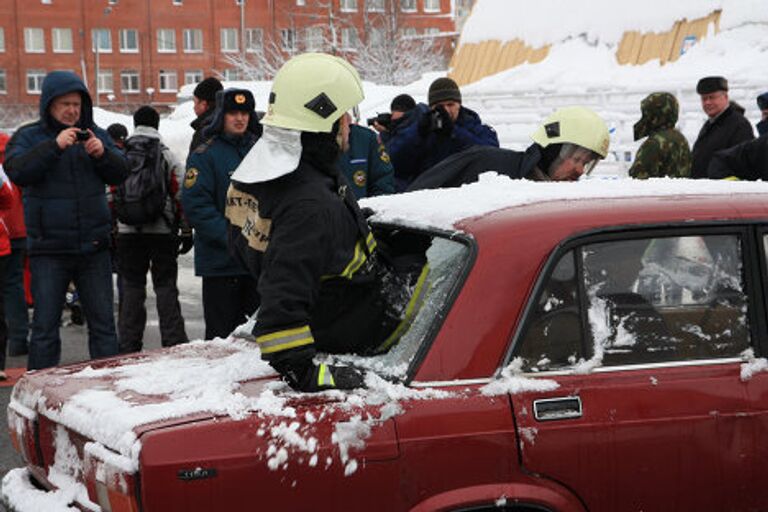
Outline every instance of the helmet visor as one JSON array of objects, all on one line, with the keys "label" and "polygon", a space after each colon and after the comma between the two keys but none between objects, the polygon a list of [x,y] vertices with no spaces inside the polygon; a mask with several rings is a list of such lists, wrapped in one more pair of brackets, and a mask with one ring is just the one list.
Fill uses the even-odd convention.
[{"label": "helmet visor", "polygon": [[551,179],[558,181],[573,181],[577,180],[583,175],[589,175],[595,167],[600,159],[600,156],[590,150],[575,144],[569,143],[564,143],[561,148],[558,156],[551,165],[549,173]]}]

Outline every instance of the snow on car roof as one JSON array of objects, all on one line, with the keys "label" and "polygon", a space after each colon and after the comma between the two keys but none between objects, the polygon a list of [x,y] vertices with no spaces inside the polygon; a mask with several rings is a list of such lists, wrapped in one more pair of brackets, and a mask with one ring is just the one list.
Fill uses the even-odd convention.
[{"label": "snow on car roof", "polygon": [[418,191],[402,194],[375,197],[362,200],[360,206],[372,208],[375,212],[371,220],[382,223],[392,223],[406,226],[454,231],[456,223],[465,219],[482,216],[501,209],[551,201],[576,201],[600,199],[672,196],[768,194],[768,182],[658,178],[644,180],[622,179],[586,179],[575,182],[538,182],[514,179],[492,172],[481,174],[479,181],[461,187]]}]

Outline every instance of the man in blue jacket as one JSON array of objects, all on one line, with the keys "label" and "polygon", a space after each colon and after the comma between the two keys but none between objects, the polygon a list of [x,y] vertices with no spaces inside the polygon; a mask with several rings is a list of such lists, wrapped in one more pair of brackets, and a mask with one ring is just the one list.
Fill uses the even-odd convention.
[{"label": "man in blue jacket", "polygon": [[92,358],[105,357],[117,354],[118,344],[114,324],[112,274],[109,248],[112,223],[105,193],[105,185],[116,185],[124,180],[128,172],[127,161],[115,148],[107,132],[94,124],[91,99],[82,80],[72,72],[56,71],[48,74],[43,83],[40,101],[40,119],[18,129],[7,147],[6,170],[12,181],[24,188],[25,217],[28,233],[27,241],[32,281],[32,293],[35,306],[29,349],[28,369],[37,369],[55,366],[60,362],[61,343],[59,325],[68,285],[73,280],[79,293],[88,326],[89,350]]},{"label": "man in blue jacket", "polygon": [[261,135],[262,129],[255,112],[255,101],[250,91],[242,89],[226,89],[217,93],[215,109],[211,121],[203,131],[204,141],[189,155],[182,193],[182,205],[188,221],[195,231],[194,244],[195,273],[202,278],[202,289],[205,330],[205,338],[226,337],[255,311],[259,303],[255,280],[248,273],[229,253],[227,223],[225,215],[226,197],[231,175]]},{"label": "man in blue jacket", "polygon": [[387,147],[394,167],[397,191],[404,191],[412,181],[424,171],[450,156],[472,146],[499,146],[497,135],[494,129],[482,123],[478,114],[462,105],[462,96],[457,84],[451,78],[443,77],[435,80],[430,86],[428,96],[429,105],[419,104],[407,114],[396,131],[392,133]]}]

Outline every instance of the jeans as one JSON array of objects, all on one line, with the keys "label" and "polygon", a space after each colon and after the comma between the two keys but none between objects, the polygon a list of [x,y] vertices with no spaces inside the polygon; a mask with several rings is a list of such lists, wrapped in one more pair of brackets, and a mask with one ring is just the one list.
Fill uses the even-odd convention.
[{"label": "jeans", "polygon": [[238,276],[219,276],[203,277],[202,295],[205,326],[205,338],[209,340],[216,337],[225,338],[237,327],[245,322],[259,306],[260,302],[255,279],[247,275]]},{"label": "jeans", "polygon": [[70,281],[74,282],[79,294],[88,328],[88,343],[91,358],[101,358],[118,354],[118,342],[115,330],[110,256],[109,251],[104,250],[88,255],[30,255],[31,282],[34,305],[32,329],[29,347],[28,369],[39,369],[59,365],[61,352],[60,323],[67,288]]},{"label": "jeans", "polygon": [[23,245],[13,248],[7,264],[3,291],[5,306],[6,319],[8,326],[8,351],[10,355],[22,355],[27,353],[29,329],[29,318],[25,295],[23,274],[24,268],[24,259],[26,251]]},{"label": "jeans", "polygon": [[145,308],[147,272],[151,273],[159,322],[162,346],[166,347],[188,342],[178,297],[177,278],[178,274],[177,253],[178,242],[176,237],[169,234],[120,234],[117,239],[117,256],[120,263],[119,274],[123,284],[123,290],[118,323],[121,353],[140,351],[143,346],[143,337],[147,317]]}]

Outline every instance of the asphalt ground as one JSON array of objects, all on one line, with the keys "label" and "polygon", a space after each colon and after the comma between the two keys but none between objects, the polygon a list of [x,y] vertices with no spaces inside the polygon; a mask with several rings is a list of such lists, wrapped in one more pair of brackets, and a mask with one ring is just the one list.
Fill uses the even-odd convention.
[{"label": "asphalt ground", "polygon": [[[192,253],[180,257],[178,286],[180,290],[180,301],[188,337],[192,340],[204,338],[204,325],[202,307],[202,280],[194,275]],[[4,427],[0,429],[0,478],[10,470],[24,465],[21,458],[12,447],[6,424],[5,416],[13,385],[26,370],[26,356],[8,357],[6,365],[10,380],[0,383],[0,419]],[[62,365],[85,361],[89,359],[87,344],[87,326],[71,324],[69,320],[69,312],[65,311],[62,318],[62,327],[60,331],[62,340]],[[153,350],[161,347],[155,300],[150,277],[148,273],[147,298],[146,304],[147,314],[147,323],[144,335],[144,351]],[[4,507],[0,503],[0,510],[5,511]]]}]

